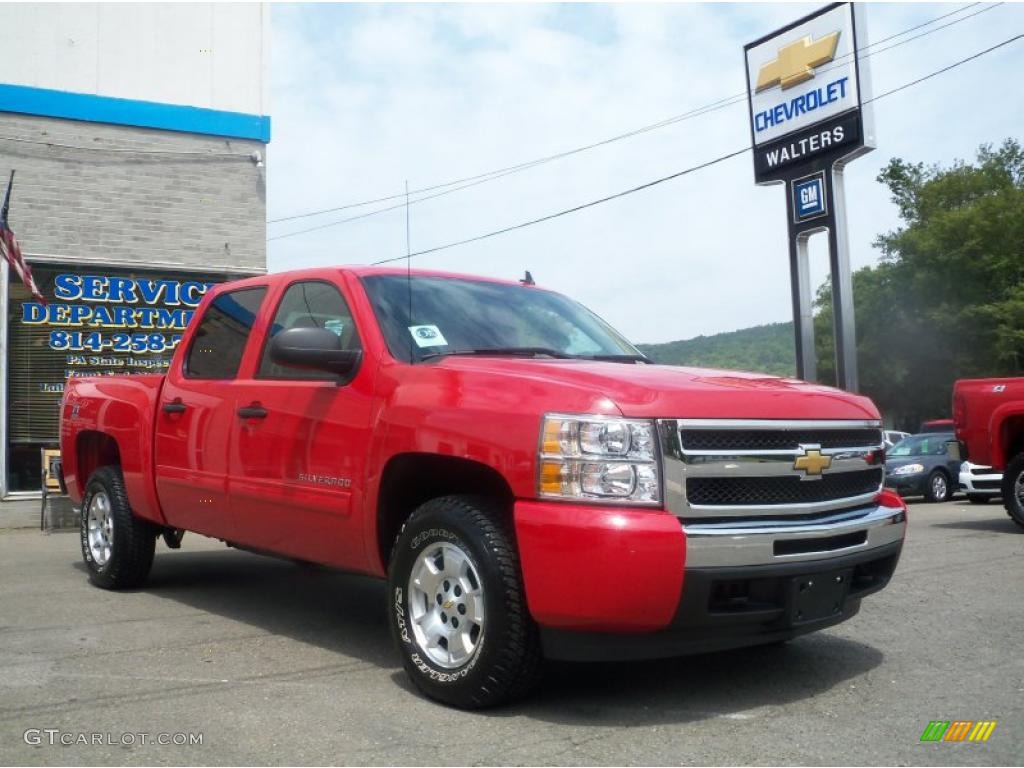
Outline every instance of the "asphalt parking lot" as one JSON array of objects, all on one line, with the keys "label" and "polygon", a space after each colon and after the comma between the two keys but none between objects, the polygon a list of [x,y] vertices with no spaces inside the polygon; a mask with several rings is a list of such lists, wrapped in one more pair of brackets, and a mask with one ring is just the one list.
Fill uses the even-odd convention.
[{"label": "asphalt parking lot", "polygon": [[[1024,536],[997,503],[978,507],[959,500],[941,505],[911,504],[909,538],[894,582],[845,625],[780,646],[644,664],[564,665],[553,669],[539,694],[515,707],[482,713],[452,711],[420,698],[407,683],[387,634],[383,587],[378,582],[225,549],[220,543],[189,535],[178,553],[160,546],[150,585],[145,591],[115,594],[90,587],[79,560],[77,535],[0,531],[0,763],[7,764],[496,764],[889,764],[1020,764],[1024,758],[1024,624]],[[988,743],[919,743],[929,720],[998,720]],[[59,729],[60,734],[148,734],[146,745],[71,744],[26,744],[27,729]],[[157,734],[202,734],[202,745],[154,745]]]}]

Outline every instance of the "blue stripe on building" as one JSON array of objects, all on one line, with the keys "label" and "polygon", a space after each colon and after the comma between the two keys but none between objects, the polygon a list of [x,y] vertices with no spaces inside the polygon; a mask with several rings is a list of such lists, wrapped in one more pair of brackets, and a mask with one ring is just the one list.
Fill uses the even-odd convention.
[{"label": "blue stripe on building", "polygon": [[266,143],[270,142],[270,116],[265,116],[179,105],[77,93],[7,84],[0,84],[0,111],[67,119],[256,140]]}]

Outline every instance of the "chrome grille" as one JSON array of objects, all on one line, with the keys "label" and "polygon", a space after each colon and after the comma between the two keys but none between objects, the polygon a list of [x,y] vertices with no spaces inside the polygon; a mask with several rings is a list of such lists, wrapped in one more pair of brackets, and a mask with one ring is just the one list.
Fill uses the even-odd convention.
[{"label": "chrome grille", "polygon": [[882,482],[882,467],[861,471],[840,473],[822,476],[820,481],[810,482],[795,476],[755,477],[703,477],[687,478],[686,497],[691,505],[714,506],[787,505],[821,502],[873,493],[877,491]]},{"label": "chrome grille", "polygon": [[874,429],[846,430],[761,430],[681,429],[680,440],[687,451],[713,450],[795,450],[802,444],[817,444],[823,448],[879,446],[881,442],[880,430]]},{"label": "chrome grille", "polygon": [[872,421],[746,420],[663,420],[659,422],[665,465],[665,496],[669,509],[685,520],[761,518],[781,515],[803,519],[829,510],[851,509],[871,503],[881,489],[883,480],[883,442],[880,424]]}]

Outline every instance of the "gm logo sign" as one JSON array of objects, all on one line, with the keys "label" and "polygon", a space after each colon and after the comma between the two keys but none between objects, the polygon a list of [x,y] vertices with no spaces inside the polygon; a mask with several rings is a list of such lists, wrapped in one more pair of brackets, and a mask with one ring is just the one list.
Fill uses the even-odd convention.
[{"label": "gm logo sign", "polygon": [[827,209],[824,170],[793,181],[791,185],[794,217],[794,223],[798,223],[827,214]]}]

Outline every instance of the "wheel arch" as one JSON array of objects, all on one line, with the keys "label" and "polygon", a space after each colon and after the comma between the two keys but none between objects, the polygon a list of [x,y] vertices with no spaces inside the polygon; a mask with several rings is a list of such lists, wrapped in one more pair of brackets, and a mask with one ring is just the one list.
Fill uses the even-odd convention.
[{"label": "wheel arch", "polygon": [[90,429],[79,432],[75,439],[74,477],[83,499],[90,478],[97,469],[104,466],[117,466],[123,473],[127,497],[135,514],[160,525],[165,524],[155,494],[155,489],[151,475],[152,463],[147,467],[140,464],[143,453],[132,451],[133,446],[129,445],[126,452],[116,437],[105,431]]},{"label": "wheel arch", "polygon": [[1005,466],[1018,454],[1024,452],[1024,413],[1009,413],[1002,419],[997,433],[999,437],[998,447],[1001,453],[999,464]]},{"label": "wheel arch", "polygon": [[95,470],[103,466],[112,465],[121,466],[121,451],[116,439],[107,433],[95,430],[85,430],[78,434],[75,446],[75,454],[78,480],[83,492]]},{"label": "wheel arch", "polygon": [[477,495],[497,499],[511,516],[514,495],[509,484],[502,474],[491,466],[475,460],[429,453],[405,453],[392,456],[382,472],[376,510],[376,537],[377,553],[383,572],[387,569],[393,544],[404,523],[416,508],[430,499],[454,494]]}]

